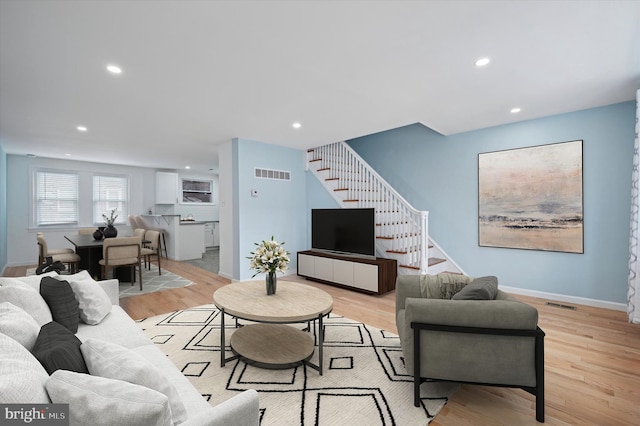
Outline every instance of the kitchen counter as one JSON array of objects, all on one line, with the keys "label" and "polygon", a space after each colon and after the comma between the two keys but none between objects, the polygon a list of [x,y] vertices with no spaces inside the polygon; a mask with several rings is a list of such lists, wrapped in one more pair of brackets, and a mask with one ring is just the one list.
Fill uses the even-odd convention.
[{"label": "kitchen counter", "polygon": [[179,261],[195,259],[200,259],[205,251],[204,233],[205,221],[180,221],[180,215],[141,215],[150,227],[162,228],[165,232],[167,248],[167,254],[170,259]]}]

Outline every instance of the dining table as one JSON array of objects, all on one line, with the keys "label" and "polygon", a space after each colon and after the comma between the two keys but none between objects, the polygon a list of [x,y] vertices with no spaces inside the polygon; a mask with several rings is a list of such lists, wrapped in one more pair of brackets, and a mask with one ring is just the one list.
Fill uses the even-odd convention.
[{"label": "dining table", "polygon": [[[76,254],[80,256],[79,270],[87,270],[92,277],[97,280],[106,279],[102,275],[102,269],[99,261],[103,259],[103,239],[98,240],[94,239],[92,235],[75,234],[64,236],[70,243],[74,245]],[[114,268],[114,277],[122,281],[131,282],[130,270],[129,266],[124,268]],[[151,242],[143,239],[142,244]]]}]

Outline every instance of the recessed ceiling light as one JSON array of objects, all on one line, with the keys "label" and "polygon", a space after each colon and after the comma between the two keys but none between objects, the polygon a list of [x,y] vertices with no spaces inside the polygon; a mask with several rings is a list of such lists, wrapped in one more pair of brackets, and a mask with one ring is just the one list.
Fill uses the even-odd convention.
[{"label": "recessed ceiling light", "polygon": [[185,169],[190,169],[191,167],[187,165],[186,167],[185,165]]},{"label": "recessed ceiling light", "polygon": [[115,65],[109,65],[106,67],[108,71],[114,74],[118,74],[122,73],[122,69],[119,67]]},{"label": "recessed ceiling light", "polygon": [[510,109],[510,113],[515,114],[520,112],[521,110],[521,108],[517,107]]},{"label": "recessed ceiling light", "polygon": [[292,126],[294,129],[298,129],[301,128],[301,123],[299,122],[294,122],[292,125]]},{"label": "recessed ceiling light", "polygon": [[476,66],[480,67],[485,66],[488,64],[489,64],[490,60],[489,58],[480,58],[482,59],[478,59],[475,63]]},{"label": "recessed ceiling light", "polygon": [[82,125],[76,127],[76,128],[78,131],[85,132],[88,130],[86,126],[80,126]]},{"label": "recessed ceiling light", "polygon": [[69,157],[72,155],[70,153],[66,153],[65,156]]}]

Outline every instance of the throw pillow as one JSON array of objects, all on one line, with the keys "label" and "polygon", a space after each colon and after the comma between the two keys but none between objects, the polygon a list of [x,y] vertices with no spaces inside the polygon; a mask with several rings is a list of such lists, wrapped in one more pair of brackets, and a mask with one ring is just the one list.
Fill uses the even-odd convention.
[{"label": "throw pillow", "polygon": [[79,305],[77,300],[71,287],[67,281],[60,281],[50,277],[45,277],[41,279],[40,290],[40,294],[50,308],[53,320],[54,321],[68,328],[71,332],[76,333],[78,328],[79,318]]},{"label": "throw pillow", "polygon": [[494,300],[497,294],[498,286],[498,281],[496,276],[487,276],[475,279],[452,297],[452,300]]},{"label": "throw pillow", "polygon": [[45,389],[45,384],[49,376],[42,366],[25,347],[10,337],[0,333],[0,378],[0,402],[4,404],[17,403],[35,403],[39,404],[50,403],[49,398]]},{"label": "throw pillow", "polygon": [[9,302],[2,302],[0,305],[0,332],[12,338],[18,342],[28,350],[30,351],[33,347],[37,338],[40,328],[34,318],[25,311],[21,309]]},{"label": "throw pillow", "polygon": [[59,369],[73,371],[83,373],[88,373],[86,365],[80,349],[81,342],[70,330],[54,321],[42,326],[32,352],[33,354],[46,370],[49,375]]},{"label": "throw pillow", "polygon": [[75,425],[92,425],[96,426],[125,425],[172,425],[171,418],[171,413],[167,397],[159,392],[137,385],[117,380],[66,371],[58,370],[46,381],[46,389],[53,403],[68,403],[70,416],[69,423]]},{"label": "throw pillow", "polygon": [[16,306],[22,309],[32,316],[40,326],[52,321],[51,311],[44,300],[36,290],[29,286],[16,282],[11,283],[5,283],[0,289],[0,300],[11,303]]},{"label": "throw pillow", "polygon": [[58,276],[57,272],[53,271],[39,275],[32,275],[20,277],[0,277],[0,287],[7,285],[14,284],[27,285],[37,291],[39,291],[40,282],[43,277],[47,276],[56,277]]},{"label": "throw pillow", "polygon": [[157,368],[139,354],[115,343],[94,339],[87,339],[81,346],[81,350],[90,374],[102,377],[121,380],[155,390],[167,396],[171,407],[173,421],[177,424],[187,420],[186,410],[176,389]]},{"label": "throw pillow", "polygon": [[69,284],[78,302],[80,319],[85,323],[91,325],[98,325],[111,311],[112,307],[112,303],[108,295],[98,283],[89,277],[84,279],[69,279]]}]

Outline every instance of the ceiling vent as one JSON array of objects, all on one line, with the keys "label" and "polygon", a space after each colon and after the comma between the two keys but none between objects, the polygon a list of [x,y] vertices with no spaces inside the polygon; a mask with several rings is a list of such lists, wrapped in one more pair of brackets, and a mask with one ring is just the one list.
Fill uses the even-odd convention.
[{"label": "ceiling vent", "polygon": [[254,178],[264,179],[281,180],[290,181],[290,172],[288,171],[275,170],[271,169],[258,168],[254,168]]}]

